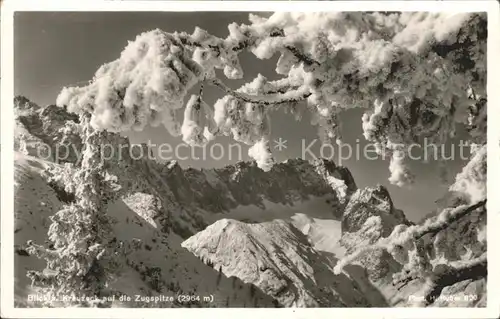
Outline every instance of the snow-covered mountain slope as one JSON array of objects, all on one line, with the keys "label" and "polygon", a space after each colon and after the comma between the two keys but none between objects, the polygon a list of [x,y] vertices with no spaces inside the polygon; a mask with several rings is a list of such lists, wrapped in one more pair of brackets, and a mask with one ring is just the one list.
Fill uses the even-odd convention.
[{"label": "snow-covered mountain slope", "polygon": [[[226,219],[218,221],[184,242],[183,246],[202,259],[207,259],[222,269],[225,274],[237,276],[244,281],[254,283],[286,305],[317,306],[339,303],[344,306],[357,306],[367,302],[373,306],[386,306],[394,302],[400,302],[391,295],[395,291],[389,290],[383,294],[379,290],[389,286],[388,277],[401,270],[401,266],[388,253],[381,250],[369,255],[357,264],[344,269],[344,273],[335,276],[332,269],[340,257],[359,246],[388,235],[397,224],[409,224],[401,211],[395,208],[386,189],[379,186],[372,188],[359,189],[349,197],[340,219],[329,219],[327,207],[332,199],[326,198],[315,198],[293,206],[285,206],[266,204],[266,211],[255,207],[241,207],[227,213],[249,223]],[[308,269],[300,275],[311,279],[318,285],[313,289],[309,286],[303,284],[304,278],[296,276],[296,272],[289,269],[291,268]],[[352,296],[360,291],[366,300],[355,300],[354,304],[346,296]],[[262,264],[267,268],[273,269],[270,276],[260,270]],[[271,215],[266,219],[264,213],[268,210]],[[272,290],[276,286],[281,287],[282,291]],[[326,273],[327,280],[320,276]],[[305,257],[312,254],[315,258]],[[274,283],[270,289],[269,282]],[[249,216],[247,221],[243,216]],[[314,290],[319,287],[320,291]]]},{"label": "snow-covered mountain slope", "polygon": [[277,220],[255,224],[250,224],[228,219],[222,219],[211,225],[201,232],[185,241],[181,245],[203,260],[209,260],[216,269],[220,269],[226,276],[235,276],[246,282],[254,284],[266,293],[280,301],[284,306],[307,307],[345,307],[382,306],[386,305],[383,297],[378,299],[379,304],[374,304],[376,296],[364,294],[357,284],[344,274],[334,275],[332,270],[335,263],[335,259],[332,254],[325,253],[314,250],[310,245],[306,236],[290,223],[282,220]]},{"label": "snow-covered mountain slope", "polygon": [[237,207],[221,213],[207,215],[207,221],[215,222],[224,218],[236,220],[248,223],[255,223],[266,222],[276,220],[282,220],[290,222],[296,228],[306,235],[310,244],[316,249],[330,252],[341,255],[345,249],[339,245],[339,240],[341,236],[341,221],[335,215],[335,206],[331,204],[336,202],[336,197],[331,194],[320,196],[312,196],[301,201],[297,200],[286,204],[274,203],[264,199],[261,206],[253,205],[240,205]]},{"label": "snow-covered mountain slope", "polygon": [[50,224],[50,216],[63,206],[63,202],[59,200],[56,193],[42,176],[42,172],[49,166],[54,165],[53,163],[44,161],[39,159],[21,154],[16,152],[15,157],[14,189],[15,193],[14,202],[15,225],[14,234],[15,253],[14,257],[15,269],[15,294],[18,300],[25,300],[29,292],[30,281],[26,275],[26,271],[34,269],[43,269],[45,265],[43,261],[34,256],[30,256],[24,249],[27,241],[32,240],[43,244],[47,238],[47,231]]},{"label": "snow-covered mountain slope", "polygon": [[[131,296],[133,301],[135,295],[148,296],[157,296],[162,295],[175,297],[180,294],[200,296],[201,300],[195,300],[189,303],[164,301],[160,302],[131,302],[121,303],[116,301],[115,306],[173,307],[177,306],[240,307],[275,307],[277,302],[251,285],[245,284],[236,278],[228,278],[204,263],[181,247],[182,238],[174,233],[164,233],[155,223],[152,217],[158,214],[157,200],[149,194],[137,193],[112,204],[106,213],[113,219],[113,235],[123,248],[118,259],[119,267],[116,271],[116,280],[109,286],[110,291]],[[26,275],[27,270],[42,270],[45,266],[43,261],[27,254],[24,247],[29,239],[43,244],[47,239],[47,231],[50,224],[50,216],[65,203],[64,191],[54,185],[49,185],[43,174],[45,168],[56,164],[21,154],[16,152],[15,197],[16,230],[15,234],[16,256],[15,254],[16,301],[19,306],[31,305],[27,302],[27,295],[34,292]],[[210,302],[202,300],[206,296],[213,296]]]},{"label": "snow-covered mountain slope", "polygon": [[[124,252],[120,259],[123,266],[117,270],[118,278],[109,288],[114,291],[132,296],[136,294],[156,295],[160,294],[156,287],[160,287],[162,294],[179,294],[178,290],[205,295],[214,295],[216,302],[211,306],[262,306],[273,307],[277,305],[274,299],[265,295],[258,289],[242,282],[240,277],[230,273],[219,274],[217,266],[209,267],[189,252],[181,247],[182,237],[174,232],[163,233],[162,220],[157,218],[162,212],[161,201],[154,196],[143,193],[136,193],[111,205],[106,213],[115,220],[113,227],[116,240],[123,243]],[[64,192],[62,185],[48,182],[46,168],[60,165],[16,152],[16,226],[15,243],[18,250],[16,257],[16,294],[18,302],[23,305],[29,293],[34,293],[30,288],[29,280],[25,275],[28,270],[42,270],[45,264],[34,256],[28,256],[24,248],[28,239],[41,244],[47,241],[47,231],[50,224],[50,216],[62,207],[65,201],[71,200],[70,195]],[[340,221],[327,219],[332,213],[331,201],[336,197],[331,195],[312,197],[303,202],[297,201],[287,204],[277,204],[263,199],[264,206],[248,205],[239,205],[232,209],[215,214],[200,210],[199,214],[205,214],[207,223],[225,215],[258,221],[274,219],[285,219],[291,221],[314,241],[319,236],[312,225],[325,221],[331,224],[336,224],[336,229],[324,229],[325,233],[329,232],[340,238]],[[319,267],[325,278],[315,279],[314,274],[311,280],[331,283],[329,289],[335,289],[337,281],[348,288],[343,289],[344,295],[341,301],[330,300],[334,295],[322,296],[317,303],[313,297],[308,297],[303,301],[298,300],[297,305],[343,305],[369,305],[368,299],[344,293],[351,290],[350,280],[342,275],[335,280],[325,281],[331,274],[332,263],[328,258],[322,257],[313,263],[314,267]],[[290,230],[304,242],[304,249],[315,256],[316,252],[312,250],[306,237],[290,224]],[[159,279],[150,279],[150,272],[159,273]],[[300,212],[311,212],[311,216],[322,217],[326,219],[312,218]],[[283,237],[277,245],[282,245],[289,240]],[[294,288],[307,297],[307,290]],[[296,277],[296,284],[301,285],[300,277]],[[170,208],[177,207],[177,203],[171,203]],[[318,289],[314,288],[315,294],[319,294]],[[331,266],[317,266],[326,263]],[[172,306],[167,303],[162,306]]]}]

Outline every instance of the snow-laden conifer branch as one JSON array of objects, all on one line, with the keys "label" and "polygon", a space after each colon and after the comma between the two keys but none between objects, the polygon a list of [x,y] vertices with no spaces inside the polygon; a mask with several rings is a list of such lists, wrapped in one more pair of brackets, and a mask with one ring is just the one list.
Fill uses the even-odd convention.
[{"label": "snow-laden conifer branch", "polygon": [[[200,48],[212,50],[218,57],[221,53],[221,51],[227,49],[235,53],[238,53],[251,47],[258,39],[258,37],[252,37],[240,38],[238,42],[234,43],[233,39],[229,38],[224,41],[221,39],[215,42],[218,44],[199,42],[194,40],[192,36],[185,32],[178,33],[174,33],[175,38],[184,45],[194,48]],[[307,55],[298,48],[291,45],[286,45],[284,48],[294,55],[298,60],[306,65],[306,66],[319,65],[320,63]],[[274,30],[269,35],[269,37],[284,37],[286,36],[283,30]],[[210,35],[211,39],[216,39],[216,37]],[[210,34],[206,33],[207,37]]]},{"label": "snow-laden conifer branch", "polygon": [[423,237],[428,234],[435,234],[449,227],[450,225],[474,211],[479,209],[486,214],[486,204],[487,200],[483,200],[471,206],[461,206],[454,209],[450,211],[446,210],[439,217],[437,222],[431,223],[427,226],[424,225],[413,233],[413,237],[415,240]]},{"label": "snow-laden conifer branch", "polygon": [[429,304],[433,302],[438,298],[445,287],[450,286],[454,284],[468,279],[475,280],[487,277],[487,254],[483,253],[481,256],[465,262],[450,264],[452,265],[440,264],[434,267],[433,271],[428,278],[426,285],[423,290],[424,299],[426,304]]},{"label": "snow-laden conifer branch", "polygon": [[269,93],[261,95],[252,95],[241,92],[234,91],[225,85],[220,79],[215,78],[209,80],[209,83],[217,87],[227,94],[232,96],[245,102],[252,103],[267,105],[274,105],[286,103],[290,103],[302,101],[311,95],[307,88],[299,88],[283,92]]},{"label": "snow-laden conifer branch", "polygon": [[478,209],[484,209],[486,204],[486,199],[472,205],[464,205],[451,209],[446,209],[435,219],[428,219],[423,225],[411,225],[413,226],[400,225],[396,227],[390,236],[380,239],[373,244],[361,247],[352,253],[339,260],[335,268],[335,273],[340,273],[344,267],[358,259],[363,255],[371,251],[378,249],[384,249],[392,253],[404,246],[411,241],[417,241],[425,235],[430,233],[434,234],[451,226],[451,225],[472,212]]}]

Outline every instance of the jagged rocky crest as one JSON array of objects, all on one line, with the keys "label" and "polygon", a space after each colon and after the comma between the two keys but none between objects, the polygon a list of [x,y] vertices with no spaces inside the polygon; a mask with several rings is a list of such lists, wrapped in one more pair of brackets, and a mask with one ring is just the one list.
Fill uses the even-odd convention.
[{"label": "jagged rocky crest", "polygon": [[39,157],[50,161],[77,163],[77,154],[82,152],[83,143],[78,131],[79,117],[73,114],[67,112],[62,108],[52,105],[47,106],[43,108],[21,96],[17,96],[14,100],[15,120],[16,124],[15,129],[15,149],[27,155]]}]

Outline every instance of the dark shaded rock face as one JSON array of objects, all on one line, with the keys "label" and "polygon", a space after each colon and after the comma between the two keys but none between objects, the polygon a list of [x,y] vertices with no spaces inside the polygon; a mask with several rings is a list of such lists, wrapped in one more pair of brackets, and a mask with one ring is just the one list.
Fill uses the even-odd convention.
[{"label": "dark shaded rock face", "polygon": [[[357,189],[352,176],[347,168],[335,166],[333,162],[323,160],[310,162],[300,159],[294,159],[281,163],[275,164],[269,172],[265,172],[258,168],[255,162],[242,162],[219,169],[182,169],[175,161],[167,164],[154,164],[156,170],[161,178],[171,191],[172,201],[187,209],[182,219],[191,220],[188,228],[194,225],[194,231],[200,231],[209,225],[204,223],[199,212],[204,211],[213,214],[223,213],[240,206],[254,205],[265,210],[267,203],[294,205],[298,202],[308,200],[312,196],[318,196],[331,195],[332,219],[340,219],[350,195]],[[332,181],[345,185],[345,192],[336,191]]]},{"label": "dark shaded rock face", "polygon": [[[411,225],[401,210],[395,208],[389,193],[385,187],[379,185],[375,187],[367,187],[363,189],[358,189],[350,198],[342,217],[342,231],[341,244],[346,250],[349,255],[361,246],[375,243],[381,238],[389,236],[392,232],[395,226],[402,224]],[[387,277],[401,270],[401,265],[386,251],[382,249],[374,250],[360,258],[359,262],[367,271],[368,275],[371,280],[376,281]]]},{"label": "dark shaded rock face", "polygon": [[335,171],[333,174],[333,176],[345,181],[347,186],[348,186],[349,194],[350,194],[354,193],[357,189],[357,187],[354,178],[348,168],[343,166],[337,166]]},{"label": "dark shaded rock face", "polygon": [[358,189],[351,197],[342,217],[342,233],[346,232],[353,233],[358,231],[365,223],[367,219],[373,216],[380,216],[382,222],[383,228],[381,235],[383,237],[388,237],[396,225],[403,224],[409,225],[411,224],[406,218],[404,214],[401,210],[395,208],[389,193],[387,189],[383,186],[379,185],[375,187],[369,187],[362,189]]},{"label": "dark shaded rock face", "polygon": [[[327,176],[343,177],[332,162],[312,163],[304,160],[296,159],[295,160],[277,164],[269,172],[265,172],[258,168],[255,162],[243,162],[220,169],[208,170],[189,170],[183,171],[185,181],[189,182],[189,187],[183,189],[183,196],[190,192],[191,198],[180,198],[180,200],[194,200],[204,204],[206,208],[216,211],[230,209],[240,205],[252,205],[263,206],[265,200],[275,203],[291,204],[295,201],[306,200],[310,195],[319,196],[332,193],[332,187],[327,180]],[[344,168],[341,173],[346,176],[351,176]],[[356,184],[348,184],[352,190]],[[330,165],[330,169],[326,168],[326,164]],[[347,180],[346,184],[351,181]]]},{"label": "dark shaded rock face", "polygon": [[31,102],[30,100],[23,96],[18,96],[14,97],[14,107],[20,110],[35,110],[40,109],[40,105],[39,107],[36,103]]}]

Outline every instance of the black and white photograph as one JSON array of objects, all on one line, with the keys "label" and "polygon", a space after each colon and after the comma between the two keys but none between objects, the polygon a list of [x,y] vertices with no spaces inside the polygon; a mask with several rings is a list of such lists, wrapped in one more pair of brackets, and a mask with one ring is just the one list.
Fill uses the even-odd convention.
[{"label": "black and white photograph", "polygon": [[[13,308],[413,308],[487,308],[492,297],[489,293],[488,246],[490,216],[487,203],[488,97],[497,94],[487,80],[489,60],[499,56],[491,51],[488,7],[469,3],[469,10],[436,10],[428,0],[428,10],[380,9],[335,10],[333,5],[300,11],[284,0],[278,10],[262,10],[257,2],[218,11],[214,0],[212,10],[171,10],[167,5],[158,10],[24,10],[11,12],[12,44],[2,42],[2,49],[11,44],[13,79],[4,77],[6,63],[2,63],[2,82],[11,81],[12,92],[2,90],[2,126],[11,119],[10,136],[2,135],[2,216],[11,215],[12,226],[2,221],[2,260],[8,237],[13,271],[10,276],[12,295]],[[5,160],[8,146],[13,163]]]}]

